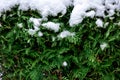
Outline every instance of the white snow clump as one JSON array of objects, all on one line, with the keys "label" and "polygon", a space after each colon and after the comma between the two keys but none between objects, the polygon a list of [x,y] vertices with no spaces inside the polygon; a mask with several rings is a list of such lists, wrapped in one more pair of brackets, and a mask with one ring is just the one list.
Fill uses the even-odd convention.
[{"label": "white snow clump", "polygon": [[44,23],[41,25],[48,29],[55,31],[53,32],[58,32],[60,28],[60,24],[58,23],[50,22],[46,22],[48,23]]},{"label": "white snow clump", "polygon": [[64,61],[63,64],[64,68],[65,67],[68,65],[66,61]]},{"label": "white snow clump", "polygon": [[108,44],[104,42],[105,43],[100,44],[100,47],[102,51],[108,46]]},{"label": "white snow clump", "polygon": [[75,34],[73,31],[72,33],[66,30],[64,31],[62,31],[58,36],[58,37],[63,38],[70,36],[74,36]]},{"label": "white snow clump", "polygon": [[97,19],[96,23],[97,27],[103,27],[103,21],[101,19]]}]

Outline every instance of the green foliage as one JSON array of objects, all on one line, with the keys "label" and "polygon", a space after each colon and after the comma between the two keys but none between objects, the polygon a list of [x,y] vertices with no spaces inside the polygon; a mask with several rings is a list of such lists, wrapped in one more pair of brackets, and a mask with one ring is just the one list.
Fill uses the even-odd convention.
[{"label": "green foliage", "polygon": [[[91,19],[87,18],[80,24],[74,27],[70,28],[68,22],[70,14],[68,13],[72,10],[70,8],[67,14],[62,17],[49,17],[48,20],[61,23],[61,30],[59,31],[65,30],[63,29],[68,30],[71,32],[75,32],[75,36],[62,39],[58,39],[52,40],[53,36],[57,36],[59,34],[48,30],[41,28],[42,33],[43,32],[44,36],[42,37],[35,36],[31,36],[27,33],[26,29],[28,29],[28,25],[32,27],[32,24],[28,21],[30,17],[34,17],[39,18],[42,16],[38,15],[37,11],[20,11],[16,9],[18,8],[15,8],[11,11],[9,11],[3,14],[0,18],[0,22],[2,25],[0,28],[0,63],[2,67],[3,77],[2,75],[3,80],[119,80],[120,78],[120,46],[120,26],[113,23],[119,23],[120,17],[119,15],[114,15],[115,17],[112,21],[108,18],[103,19],[105,23],[106,22],[109,22],[109,25],[105,28],[98,28],[95,24],[95,20],[97,19]],[[101,50],[100,45],[100,44],[104,42],[105,42],[109,45],[103,50]],[[24,28],[19,28],[16,23],[23,23]],[[67,61],[67,66],[63,66],[63,61]]]}]

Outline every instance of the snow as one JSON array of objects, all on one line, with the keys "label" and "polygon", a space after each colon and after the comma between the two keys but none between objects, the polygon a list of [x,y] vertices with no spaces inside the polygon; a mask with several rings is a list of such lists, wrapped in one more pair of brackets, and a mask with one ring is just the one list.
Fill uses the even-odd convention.
[{"label": "snow", "polygon": [[[43,18],[46,18],[48,15],[57,16],[58,13],[62,13],[63,16],[66,12],[67,7],[71,5],[71,0],[51,0],[53,1],[49,0],[30,0],[32,1],[26,0],[20,0],[19,3],[20,4],[19,9],[24,10],[28,10],[30,8],[33,10],[38,10],[40,14],[41,14]],[[37,2],[37,6],[36,4]]]},{"label": "snow", "polygon": [[31,17],[29,21],[33,23],[34,25],[34,27],[39,27],[41,23],[42,19],[38,18],[35,18]]},{"label": "snow", "polygon": [[103,21],[101,19],[97,19],[96,23],[97,27],[103,27]]},{"label": "snow", "polygon": [[[34,29],[28,29],[28,33],[33,36],[39,29],[40,24],[41,26],[42,19],[38,18],[34,18],[32,16],[29,20],[29,22],[33,23],[33,25]],[[39,34],[38,36],[40,36]]]},{"label": "snow", "polygon": [[[93,18],[97,16],[98,17],[102,17],[104,18],[108,16],[109,17],[113,16],[114,15],[116,10],[119,11],[120,11],[120,0],[91,0],[93,1],[87,0],[51,0],[53,1],[49,0],[30,0],[32,1],[26,0],[0,0],[0,14],[5,11],[9,10],[16,5],[19,5],[18,9],[19,8],[21,10],[26,10],[30,9],[33,10],[37,10],[40,14],[41,16],[42,14],[42,19],[46,19],[47,21],[47,17],[50,16],[57,16],[59,12],[60,13],[63,15],[66,13],[67,9],[69,6],[73,6],[74,7],[71,13],[70,18],[68,21],[70,26],[72,27],[73,26],[79,24],[83,21],[85,17],[88,17]],[[35,20],[37,21],[32,21],[35,22],[35,25],[39,25],[39,21]],[[107,14],[104,13],[107,12]],[[37,6],[36,4],[37,2]]]},{"label": "snow", "polygon": [[80,6],[82,5],[76,5],[73,10],[71,14],[69,22],[70,26],[73,26],[77,24],[81,23],[85,15],[85,13],[86,7],[84,7],[85,5]]},{"label": "snow", "polygon": [[[91,0],[93,1],[85,0],[74,0],[74,7],[72,12],[70,18],[69,22],[70,26],[73,26],[78,24],[82,22],[85,17],[92,17],[93,18],[94,14],[96,16],[100,16],[104,17],[104,13],[105,7],[102,5],[103,1],[104,0]],[[88,10],[93,11],[91,12],[87,12]],[[94,10],[91,10],[92,9]]]},{"label": "snow", "polygon": [[40,37],[44,36],[43,35],[43,34],[40,30],[38,33],[39,38]]},{"label": "snow", "polygon": [[68,65],[66,61],[64,61],[63,64],[64,68],[65,67]]},{"label": "snow", "polygon": [[17,4],[18,0],[0,0],[0,13],[4,11],[5,11],[9,10]]},{"label": "snow", "polygon": [[36,32],[36,30],[34,29],[28,29],[28,31],[29,35],[33,36]]},{"label": "snow", "polygon": [[[104,18],[109,17],[109,19],[113,19],[116,11],[120,12],[120,0],[91,0],[93,1],[87,0],[51,0],[29,0],[0,0],[0,13],[1,15],[3,11],[4,12],[8,10],[11,10],[12,7],[15,7],[15,5],[19,5],[18,8],[20,10],[26,11],[30,9],[33,10],[37,10],[38,12],[38,13],[43,17],[39,18],[30,17],[29,22],[32,23],[33,23],[33,29],[27,29],[28,33],[33,36],[33,35],[37,33],[39,37],[43,36],[43,34],[40,30],[41,25],[42,26],[49,30],[51,30],[55,32],[55,33],[60,31],[60,23],[56,23],[51,21],[48,21],[47,20],[48,16],[57,16],[59,12],[63,18],[66,13],[68,7],[71,6],[73,7],[73,9],[70,14],[70,18],[68,20],[70,26],[73,27],[76,25],[80,24],[86,17],[92,18],[97,17],[95,24],[98,26],[96,27],[104,27],[108,26],[109,23],[103,23],[105,22],[100,19]],[[64,31],[59,34],[58,33],[58,37],[63,38],[70,36],[76,35],[75,34],[73,31],[72,33],[66,30],[62,30]],[[23,26],[23,24],[21,23],[17,23],[17,26],[20,28],[24,27]],[[44,21],[45,19],[48,22],[44,23],[43,23]],[[106,15],[105,13],[106,11]]]},{"label": "snow", "polygon": [[86,17],[94,18],[95,14],[95,11],[91,10],[93,11],[90,11],[86,13]]},{"label": "snow", "polygon": [[60,24],[58,23],[50,22],[46,22],[48,23],[44,23],[41,25],[48,29],[55,31],[53,32],[58,32],[60,28]]},{"label": "snow", "polygon": [[[74,3],[74,7],[70,17],[69,23],[71,27],[72,26],[76,25],[80,23],[84,20],[85,17],[89,17],[92,18],[96,16],[105,18],[105,17],[109,16],[110,17],[114,15],[115,14],[115,10],[116,10],[120,11],[120,0],[91,0],[93,1],[87,0],[74,0],[73,5]],[[108,14],[105,14],[105,10],[107,13]],[[88,11],[90,12],[87,12]]]},{"label": "snow", "polygon": [[100,43],[100,47],[102,51],[108,46],[108,44],[104,42],[101,44]]},{"label": "snow", "polygon": [[[73,27],[76,25],[80,24],[86,17],[92,18],[97,17],[96,22],[97,27],[105,27],[109,24],[107,23],[103,24],[105,23],[99,18],[103,18],[110,17],[108,18],[113,19],[116,11],[120,12],[120,0],[91,0],[93,1],[87,0],[51,0],[29,0],[0,0],[0,13],[1,15],[3,11],[4,12],[8,10],[11,10],[12,7],[15,7],[15,5],[19,5],[18,8],[20,10],[26,11],[30,9],[33,10],[37,10],[38,12],[42,17],[40,18],[36,18],[30,17],[29,22],[33,23],[33,29],[27,29],[28,33],[31,35],[33,35],[38,32],[38,36],[40,37],[44,35],[43,34],[40,30],[40,26],[42,26],[46,28],[55,32],[59,32],[60,30],[60,23],[56,23],[51,21],[48,21],[47,20],[48,16],[57,16],[59,12],[63,18],[66,13],[68,7],[71,6],[73,7],[73,9],[70,14],[70,17],[68,21],[70,26]],[[66,30],[62,30],[64,31],[59,34],[59,37],[64,38],[68,36],[73,36],[75,34],[74,32],[72,33]],[[23,25],[22,23],[18,23],[17,26],[22,29]],[[45,21],[43,20],[45,20],[48,22],[44,23],[41,23]],[[106,11],[106,15],[105,13]]]},{"label": "snow", "polygon": [[[48,15],[57,16],[58,13],[62,13],[63,16],[66,12],[67,7],[71,5],[72,5],[72,0],[51,0],[53,1],[49,0],[30,0],[32,1],[26,0],[0,0],[0,12],[6,11],[9,10],[16,5],[19,5],[19,9],[22,10],[28,10],[29,8],[33,10],[38,10],[40,14],[41,14],[43,18],[47,17]],[[37,6],[36,4],[37,2]]]},{"label": "snow", "polygon": [[73,31],[72,33],[66,30],[62,31],[58,36],[58,37],[63,38],[70,36],[74,36],[75,34]]},{"label": "snow", "polygon": [[23,26],[23,23],[19,23],[16,25],[20,28],[24,27]]}]

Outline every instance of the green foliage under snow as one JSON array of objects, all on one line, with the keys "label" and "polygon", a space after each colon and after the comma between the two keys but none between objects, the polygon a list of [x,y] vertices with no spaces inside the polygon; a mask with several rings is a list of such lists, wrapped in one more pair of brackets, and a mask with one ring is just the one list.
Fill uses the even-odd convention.
[{"label": "green foliage under snow", "polygon": [[[0,24],[2,25],[0,28],[0,64],[2,68],[1,71],[3,74],[2,78],[4,79],[2,80],[119,80],[120,78],[120,25],[116,24],[120,22],[120,13],[116,13],[115,18],[113,19],[106,18],[102,20],[105,22],[109,22],[108,26],[105,28],[100,28],[95,25],[96,18],[93,19],[87,18],[80,24],[75,26],[75,27],[70,28],[68,22],[71,10],[72,9],[69,9],[67,14],[62,17],[56,16],[58,17],[53,17],[49,16],[48,20],[50,21],[57,22],[61,24],[61,28],[59,32],[56,33],[54,32],[41,27],[41,30],[45,36],[40,37],[36,36],[38,35],[30,36],[26,30],[26,29],[30,28],[28,26],[29,24],[32,28],[32,24],[28,21],[30,17],[40,18],[40,15],[38,15],[37,11],[18,11],[16,7],[12,11],[8,11],[4,13],[3,14],[0,18]],[[63,38],[64,39],[57,38],[57,36],[62,30],[67,30],[71,32],[75,32],[75,36],[71,37]],[[108,45],[102,50],[100,46],[102,43],[106,43]],[[19,23],[23,23],[23,28],[20,28],[16,25]],[[64,66],[63,62],[67,62],[67,66]],[[55,40],[53,40],[53,37],[55,37]]]}]

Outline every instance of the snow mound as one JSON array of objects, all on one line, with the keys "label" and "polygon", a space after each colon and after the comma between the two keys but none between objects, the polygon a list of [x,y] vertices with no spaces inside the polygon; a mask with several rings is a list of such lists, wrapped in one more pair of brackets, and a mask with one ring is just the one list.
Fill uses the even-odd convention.
[{"label": "snow mound", "polygon": [[[120,0],[91,0],[93,1],[87,0],[74,0],[73,5],[74,3],[74,7],[70,17],[69,23],[71,27],[72,26],[76,25],[80,23],[84,20],[85,17],[88,17],[93,18],[94,16],[106,18],[104,17],[110,17],[114,15],[115,13],[115,11],[120,11]],[[105,13],[106,11],[106,15]]]}]

